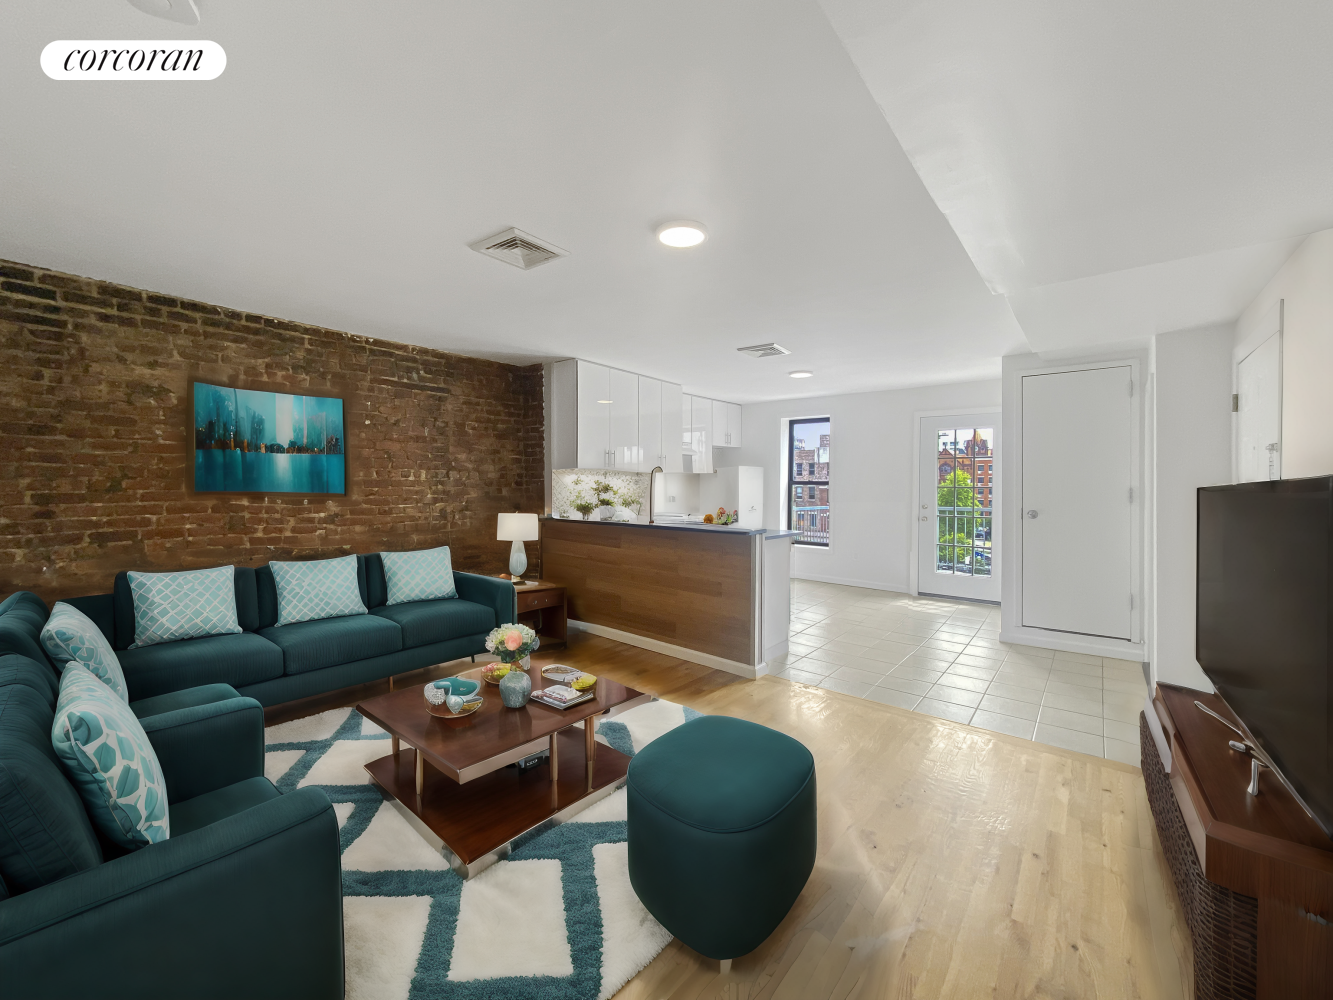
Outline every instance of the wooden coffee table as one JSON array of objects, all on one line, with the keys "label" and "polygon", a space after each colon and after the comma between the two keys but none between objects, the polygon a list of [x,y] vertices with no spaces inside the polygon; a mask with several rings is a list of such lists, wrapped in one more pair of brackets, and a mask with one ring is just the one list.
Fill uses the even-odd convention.
[{"label": "wooden coffee table", "polygon": [[[597,719],[651,700],[650,696],[605,678],[598,678],[593,699],[562,710],[531,701],[522,709],[504,708],[497,688],[482,681],[483,706],[470,715],[457,718],[432,716],[427,710],[421,684],[375,697],[356,705],[358,712],[392,735],[392,753],[364,766],[410,824],[445,857],[457,873],[468,879],[508,855],[510,843],[517,837],[540,826],[558,824],[623,785],[630,758],[606,745],[598,746],[593,735]],[[547,750],[550,758],[527,769],[506,766]],[[535,664],[530,670],[534,691],[550,685]],[[457,675],[481,681],[481,667]]]}]

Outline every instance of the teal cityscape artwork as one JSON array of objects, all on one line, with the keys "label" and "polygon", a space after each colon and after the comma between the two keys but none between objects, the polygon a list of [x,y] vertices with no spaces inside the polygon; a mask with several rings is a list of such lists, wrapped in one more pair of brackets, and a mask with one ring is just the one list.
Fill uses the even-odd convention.
[{"label": "teal cityscape artwork", "polygon": [[194,382],[195,491],[200,492],[253,492],[319,494],[345,494],[345,440],[343,399],[236,389]]}]

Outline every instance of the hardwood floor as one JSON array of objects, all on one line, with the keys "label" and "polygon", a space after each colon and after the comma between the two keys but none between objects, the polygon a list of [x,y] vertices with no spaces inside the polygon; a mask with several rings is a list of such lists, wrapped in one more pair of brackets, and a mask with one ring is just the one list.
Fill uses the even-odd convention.
[{"label": "hardwood floor", "polygon": [[[769,676],[752,681],[602,638],[575,633],[567,649],[535,654],[533,663],[568,662],[703,712],[732,715],[773,727],[802,741],[815,755],[819,788],[819,851],[814,873],[791,913],[761,948],[735,960],[728,975],[675,940],[616,995],[621,1000],[772,1000],[977,998],[1189,998],[1192,994],[1188,936],[1150,815],[1141,774],[1132,766],[1014,738]],[[399,685],[457,672],[467,661],[399,677]],[[345,691],[300,714],[358,700]]]}]

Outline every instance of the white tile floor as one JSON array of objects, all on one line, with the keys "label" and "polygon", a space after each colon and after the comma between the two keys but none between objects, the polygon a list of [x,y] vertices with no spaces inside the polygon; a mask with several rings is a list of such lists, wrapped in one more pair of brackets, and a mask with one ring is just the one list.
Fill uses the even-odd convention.
[{"label": "white tile floor", "polygon": [[799,580],[794,580],[789,654],[769,665],[776,676],[1038,742],[1139,765],[1138,717],[1147,692],[1140,663],[999,642],[999,607]]}]

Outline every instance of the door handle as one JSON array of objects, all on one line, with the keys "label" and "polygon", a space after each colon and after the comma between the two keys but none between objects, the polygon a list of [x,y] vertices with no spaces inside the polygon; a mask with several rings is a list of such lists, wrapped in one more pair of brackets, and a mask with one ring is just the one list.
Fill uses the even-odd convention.
[{"label": "door handle", "polygon": [[1026,516],[1030,519],[1036,519],[1038,516],[1038,511],[1034,509],[1026,511]]}]

